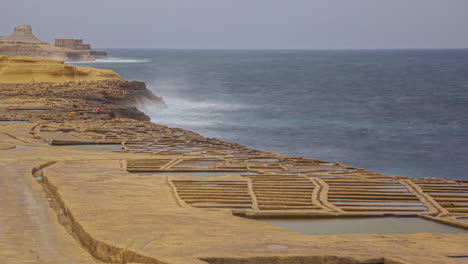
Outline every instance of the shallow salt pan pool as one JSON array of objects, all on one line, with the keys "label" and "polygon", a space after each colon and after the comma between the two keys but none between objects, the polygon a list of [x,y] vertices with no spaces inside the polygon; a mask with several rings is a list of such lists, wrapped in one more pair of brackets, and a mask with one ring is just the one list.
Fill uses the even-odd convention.
[{"label": "shallow salt pan pool", "polygon": [[18,111],[22,111],[37,112],[44,112],[52,110],[50,109],[12,109],[11,110]]},{"label": "shallow salt pan pool", "polygon": [[19,120],[0,120],[0,124],[27,124],[31,123],[29,121]]},{"label": "shallow salt pan pool", "polygon": [[186,175],[190,176],[207,177],[215,177],[227,175],[232,174],[258,174],[257,172],[247,171],[239,171],[219,172],[187,172],[181,171],[177,172],[173,171],[169,171],[165,172],[157,172],[139,173],[137,174],[157,175]]},{"label": "shallow salt pan pool", "polygon": [[426,220],[416,217],[374,217],[370,218],[261,218],[256,220],[284,228],[307,235],[329,235],[352,234],[400,234],[423,233],[468,233],[468,230],[462,229]]},{"label": "shallow salt pan pool", "polygon": [[119,144],[88,144],[86,145],[64,145],[64,146],[72,148],[85,150],[104,151],[122,151],[122,146]]},{"label": "shallow salt pan pool", "polygon": [[16,147],[11,150],[17,150],[32,149],[43,148],[43,146],[14,146]]}]

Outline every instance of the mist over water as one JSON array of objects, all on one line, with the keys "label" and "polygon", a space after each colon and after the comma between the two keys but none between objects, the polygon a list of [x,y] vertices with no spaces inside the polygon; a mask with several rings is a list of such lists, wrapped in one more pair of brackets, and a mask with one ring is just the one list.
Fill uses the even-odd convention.
[{"label": "mist over water", "polygon": [[113,69],[127,79],[144,81],[151,90],[164,98],[169,108],[162,111],[148,104],[143,109],[155,123],[192,130],[203,135],[241,144],[251,148],[272,151],[293,156],[306,156],[375,170],[382,173],[415,177],[435,177],[467,179],[468,163],[468,50],[321,51],[147,50],[108,50],[113,59],[89,63],[91,67]]}]

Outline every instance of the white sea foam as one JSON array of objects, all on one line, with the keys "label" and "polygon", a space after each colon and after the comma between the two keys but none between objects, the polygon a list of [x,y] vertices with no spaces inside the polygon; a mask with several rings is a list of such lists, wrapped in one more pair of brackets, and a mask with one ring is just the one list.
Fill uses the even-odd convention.
[{"label": "white sea foam", "polygon": [[207,123],[211,123],[213,125],[220,121],[215,118],[216,113],[220,111],[233,111],[250,108],[249,106],[240,104],[229,104],[210,102],[199,102],[172,98],[163,96],[164,99],[167,105],[167,109],[162,109],[156,105],[146,104],[141,107],[141,110],[151,117],[161,121],[162,119],[171,123],[182,123],[186,126],[190,126],[207,125]]},{"label": "white sea foam", "polygon": [[221,137],[222,135],[216,132],[217,128],[224,127],[237,127],[241,125],[235,121],[225,119],[226,115],[221,113],[228,111],[236,111],[253,108],[253,106],[243,104],[229,103],[221,101],[217,102],[213,101],[201,101],[178,98],[174,96],[166,96],[162,95],[167,105],[167,109],[162,109],[156,105],[150,104],[145,104],[139,108],[150,117],[152,122],[172,127],[178,127],[188,129],[209,137]]},{"label": "white sea foam", "polygon": [[167,101],[168,107],[177,111],[198,111],[202,112],[207,111],[234,111],[250,109],[254,107],[254,106],[243,104],[235,103],[231,103],[220,101],[217,102],[213,101],[195,101],[178,98],[170,97],[162,97]]},{"label": "white sea foam", "polygon": [[114,58],[108,58],[106,59],[98,59],[94,61],[70,61],[66,63],[75,64],[91,64],[110,63],[148,63],[152,61],[148,59],[134,59]]}]

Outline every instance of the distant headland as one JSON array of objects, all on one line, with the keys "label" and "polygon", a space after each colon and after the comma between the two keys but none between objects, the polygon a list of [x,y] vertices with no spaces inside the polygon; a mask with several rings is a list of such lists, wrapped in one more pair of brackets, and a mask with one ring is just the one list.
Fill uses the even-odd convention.
[{"label": "distant headland", "polygon": [[29,25],[21,25],[16,27],[11,35],[4,37],[0,37],[0,55],[15,56],[26,56],[59,60],[68,61],[93,61],[97,59],[107,58],[107,52],[92,50],[90,44],[83,44],[83,40],[79,39],[55,39],[55,46],[41,40],[32,34],[32,27]]}]

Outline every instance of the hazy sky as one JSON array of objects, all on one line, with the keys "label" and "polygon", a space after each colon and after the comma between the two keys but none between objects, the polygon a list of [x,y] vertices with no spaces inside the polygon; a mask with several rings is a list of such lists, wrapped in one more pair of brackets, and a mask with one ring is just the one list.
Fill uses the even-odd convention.
[{"label": "hazy sky", "polygon": [[148,48],[258,48],[304,49],[325,48],[468,48],[468,0],[78,0],[0,0],[0,35],[9,35],[15,25],[28,24],[33,26],[34,33],[43,40],[50,42],[55,38],[83,38],[95,47]]}]

